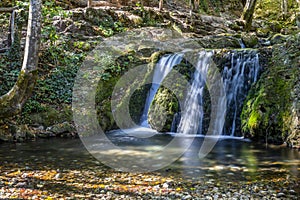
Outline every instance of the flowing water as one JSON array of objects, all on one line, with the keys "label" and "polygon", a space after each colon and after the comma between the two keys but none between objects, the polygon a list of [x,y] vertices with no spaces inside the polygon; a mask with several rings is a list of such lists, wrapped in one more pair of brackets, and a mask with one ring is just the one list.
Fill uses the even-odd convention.
[{"label": "flowing water", "polygon": [[[222,109],[227,111],[224,131],[227,136],[220,137],[209,153],[203,158],[199,159],[199,153],[207,138],[201,134],[196,135],[188,133],[202,132],[203,114],[202,110],[204,87],[210,60],[212,53],[201,52],[194,77],[191,86],[190,94],[186,100],[187,112],[181,116],[181,120],[178,127],[180,133],[155,134],[148,138],[136,137],[121,131],[113,131],[106,134],[107,139],[117,148],[107,149],[103,152],[113,162],[118,163],[120,169],[126,153],[126,164],[130,166],[138,160],[147,161],[156,152],[167,151],[167,146],[177,139],[176,145],[169,149],[170,154],[185,145],[190,144],[178,158],[154,172],[142,174],[137,174],[121,172],[119,173],[102,164],[103,160],[97,160],[86,149],[81,140],[77,139],[40,139],[33,142],[12,144],[0,143],[0,186],[11,191],[25,184],[28,189],[36,188],[42,192],[54,193],[59,192],[58,196],[65,197],[71,194],[78,193],[83,199],[85,194],[92,191],[88,187],[96,188],[91,192],[101,194],[112,191],[123,196],[119,189],[138,187],[145,192],[150,186],[152,191],[164,189],[174,193],[182,193],[187,196],[176,196],[177,199],[184,199],[190,195],[203,198],[214,195],[218,198],[225,197],[229,199],[238,198],[244,195],[246,199],[252,198],[257,199],[264,197],[268,198],[285,197],[285,199],[296,199],[300,194],[299,186],[300,180],[300,151],[284,147],[253,143],[239,137],[233,137],[237,132],[239,109],[252,83],[258,80],[259,69],[258,56],[255,52],[245,53],[231,53],[231,63],[225,66],[222,75],[226,97],[227,106],[220,103]],[[141,120],[143,126],[148,127],[147,114],[152,101],[162,80],[173,67],[181,61],[182,55],[175,54],[162,57],[158,65],[159,70],[154,73],[153,86],[148,96],[143,116]],[[100,137],[93,140],[91,149],[95,152],[101,151],[108,141]],[[130,130],[144,135],[155,130],[139,128]],[[170,158],[167,156],[154,158],[162,162]],[[159,176],[162,182],[153,181]],[[1,189],[0,196],[6,194]],[[153,195],[151,191],[146,193]],[[21,180],[16,179],[19,175]],[[62,177],[58,176],[59,171]],[[147,179],[142,177],[147,175]]]},{"label": "flowing water", "polygon": [[[212,194],[216,187],[225,194],[237,188],[237,191],[244,188],[259,187],[258,191],[265,189],[272,193],[277,193],[285,188],[287,194],[291,189],[295,195],[300,194],[299,187],[296,182],[300,183],[300,152],[296,150],[283,147],[266,147],[262,144],[254,144],[245,140],[229,139],[218,142],[213,150],[204,159],[198,159],[197,153],[204,139],[200,137],[195,138],[183,137],[182,140],[194,140],[190,148],[178,160],[166,167],[155,172],[153,175],[158,174],[178,181],[177,184],[188,184],[191,188],[194,181],[201,184],[204,189],[197,192],[203,192],[205,188]],[[79,184],[90,180],[85,180],[85,174],[92,170],[96,171],[99,170],[105,174],[105,177],[110,177],[111,170],[103,165],[88,153],[79,139],[54,139],[49,140],[47,139],[40,139],[34,142],[15,144],[1,143],[0,148],[1,178],[5,177],[4,171],[7,174],[16,170],[22,172],[29,174],[37,172],[41,173],[45,170],[51,171],[60,169],[61,173],[67,173],[72,170],[76,173],[81,173]],[[153,151],[163,147],[173,139],[173,135],[165,135],[159,134],[151,138],[143,139],[125,135],[118,133],[111,133],[107,135],[115,145],[122,147],[132,147],[133,151],[131,158],[133,161],[137,158],[134,152],[143,151]],[[115,152],[106,152],[114,159],[118,159],[118,154]],[[67,180],[64,184],[71,184]],[[96,181],[94,184],[101,184]],[[65,187],[61,184],[59,187]]]},{"label": "flowing water", "polygon": [[[216,133],[213,135],[221,135],[240,136],[240,116],[243,104],[251,85],[257,81],[260,69],[258,52],[251,50],[246,50],[242,51],[236,51],[229,53],[230,61],[223,64],[221,73],[222,79],[222,85],[219,86],[226,92],[220,96],[219,92],[220,99],[217,104],[211,105],[213,113],[218,120],[218,124],[213,131],[221,133]],[[207,134],[203,131],[205,125],[203,121],[204,117],[204,112],[203,108],[205,104],[209,104],[205,100],[205,88],[208,84],[207,80],[207,75],[212,65],[212,60],[213,52],[201,51],[198,56],[198,61],[196,65],[196,69],[193,76],[191,85],[186,97],[184,105],[180,113],[176,113],[171,127],[171,131],[184,134]],[[167,75],[171,71],[173,66],[181,62],[182,55],[174,54],[162,57],[155,69],[153,80],[154,83],[151,88],[145,104],[145,108],[141,120],[141,126],[146,127],[150,127],[147,121],[149,109],[161,82]],[[224,123],[223,131],[216,128],[221,126],[221,130]],[[209,94],[213,96],[217,94]]]},{"label": "flowing water", "polygon": [[203,102],[204,90],[206,83],[206,78],[208,70],[211,60],[212,53],[210,51],[209,53],[202,51],[199,56],[199,58],[194,75],[192,84],[185,101],[184,107],[184,111],[181,117],[181,119],[177,129],[177,133],[189,134],[193,134],[197,133],[202,134],[203,108]]},{"label": "flowing water", "polygon": [[225,66],[223,70],[222,75],[226,93],[227,101],[227,110],[225,126],[223,132],[224,135],[228,135],[235,136],[237,131],[236,132],[237,127],[240,127],[240,121],[239,117],[242,109],[243,103],[252,84],[256,82],[258,78],[260,67],[259,62],[259,58],[257,52],[253,51],[247,52],[241,51],[243,52],[235,52],[231,54],[231,62],[229,66]]},{"label": "flowing water", "polygon": [[161,83],[163,80],[168,74],[172,69],[173,67],[174,66],[180,63],[182,59],[182,54],[173,54],[169,55],[166,55],[162,57],[156,65],[155,70],[153,76],[152,85],[148,93],[148,95],[145,104],[144,110],[140,122],[141,120],[141,126],[144,127],[150,127],[148,123],[148,112],[150,108],[151,103],[153,100]]}]

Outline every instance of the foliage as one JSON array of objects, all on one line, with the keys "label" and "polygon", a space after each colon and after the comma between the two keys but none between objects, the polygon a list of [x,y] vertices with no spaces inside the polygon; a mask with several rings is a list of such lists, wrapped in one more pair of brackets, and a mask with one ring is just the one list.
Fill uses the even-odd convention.
[{"label": "foliage", "polygon": [[61,18],[65,18],[68,17],[68,12],[63,10],[62,7],[58,6],[55,4],[55,0],[47,0],[44,4],[42,10],[43,19],[42,36],[42,42],[45,42],[50,44],[50,46],[51,46],[55,45],[56,41],[57,41],[61,38],[60,37],[52,23],[53,17]]},{"label": "foliage", "polygon": [[299,46],[295,39],[289,38],[287,45],[276,45],[273,51],[272,59],[269,63],[269,66],[263,74],[257,84],[251,89],[247,99],[244,104],[243,112],[241,116],[242,120],[242,127],[244,132],[255,138],[264,138],[269,141],[277,143],[285,140],[290,130],[289,119],[291,115],[292,95],[293,88],[297,82],[297,74],[299,74],[299,66],[297,66],[297,58],[299,58],[299,51],[297,50]]},{"label": "foliage", "polygon": [[[33,99],[39,99],[39,101],[46,103],[51,103],[51,104],[55,103],[59,104],[60,103],[71,103],[72,89],[75,77],[78,69],[85,55],[82,53],[77,54],[68,52],[67,56],[65,55],[64,59],[60,59],[59,65],[55,67],[45,76],[42,79],[38,80],[38,83],[36,87],[36,91],[34,94]],[[63,54],[62,50],[60,53]]]}]

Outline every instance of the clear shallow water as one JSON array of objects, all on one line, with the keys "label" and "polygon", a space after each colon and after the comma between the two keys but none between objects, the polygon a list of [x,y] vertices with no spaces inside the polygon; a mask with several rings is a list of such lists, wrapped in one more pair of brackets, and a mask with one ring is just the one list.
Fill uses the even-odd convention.
[{"label": "clear shallow water", "polygon": [[[260,190],[270,190],[271,192],[278,193],[283,189],[287,188],[287,192],[293,190],[294,196],[300,194],[299,186],[300,180],[300,153],[298,150],[275,146],[270,145],[266,148],[264,144],[255,144],[247,140],[239,139],[235,139],[221,138],[209,154],[203,159],[198,159],[198,152],[203,141],[202,137],[191,138],[187,137],[182,137],[182,141],[187,140],[194,140],[190,148],[184,153],[182,157],[170,165],[152,173],[166,177],[170,177],[177,182],[182,182],[190,184],[196,183],[210,187],[225,187],[223,188],[234,187],[239,188],[248,185],[255,188],[258,183]],[[17,167],[22,170],[55,170],[59,169],[76,170],[84,171],[85,170],[104,171],[108,177],[113,171],[102,164],[89,154],[82,143],[80,139],[66,139],[55,138],[51,139],[41,139],[32,142],[17,144],[0,143],[0,165],[2,170],[7,170],[12,166]],[[116,145],[120,147],[131,147],[133,151],[156,151],[161,149],[174,138],[174,135],[158,134],[148,139],[142,138],[138,138],[118,132],[108,134],[108,138]],[[110,157],[117,156],[113,152]],[[132,159],[138,158],[133,154]]]},{"label": "clear shallow water", "polygon": [[[247,140],[239,138],[220,138],[210,153],[203,159],[198,159],[198,151],[203,142],[203,137],[190,138],[188,137],[182,137],[182,141],[187,140],[193,140],[189,149],[177,160],[165,169],[178,170],[188,174],[192,171],[206,170],[219,171],[224,173],[229,171],[251,173],[254,175],[263,172],[285,171],[290,176],[300,177],[300,151],[283,147],[270,145],[267,147],[263,144],[255,144]],[[100,163],[90,155],[85,148],[80,139],[67,139],[53,138],[51,139],[40,139],[36,141],[15,144],[3,143],[0,144],[0,163],[3,164],[10,162],[21,162],[29,164],[35,161],[46,164],[49,160],[52,165],[63,165],[67,166],[75,160],[82,161],[81,165],[88,165],[92,163]],[[158,134],[150,138],[139,138],[118,132],[107,134],[108,138],[117,146],[122,147],[128,147],[132,149],[144,151],[153,151],[161,149],[175,137],[170,134]]]},{"label": "clear shallow water", "polygon": [[[199,160],[198,153],[205,137],[200,135],[194,138],[190,135],[184,135],[175,133],[163,134],[158,134],[150,138],[139,138],[131,136],[121,132],[108,133],[108,137],[114,144],[121,147],[123,146],[142,151],[149,150],[149,151],[161,149],[171,141],[175,137],[173,136],[180,137],[182,142],[189,142],[193,140],[189,149],[178,160],[167,167],[167,171],[170,170],[180,171],[181,177],[183,174],[189,178],[197,179],[195,173],[201,175],[207,171],[216,172],[226,175],[238,175],[236,174],[251,176],[254,178],[269,173],[283,172],[287,175],[296,177],[300,179],[300,151],[295,149],[291,149],[281,146],[261,144],[255,144],[248,139],[244,139],[240,137],[220,136],[212,151],[205,157]],[[234,176],[235,180],[238,177]]]}]

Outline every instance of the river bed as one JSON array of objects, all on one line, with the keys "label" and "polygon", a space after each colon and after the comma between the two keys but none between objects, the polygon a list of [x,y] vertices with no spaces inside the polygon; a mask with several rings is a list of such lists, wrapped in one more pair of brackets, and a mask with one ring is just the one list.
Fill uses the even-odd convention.
[{"label": "river bed", "polygon": [[[146,199],[258,199],[297,199],[300,195],[300,151],[284,147],[261,144],[255,144],[246,140],[225,138],[218,141],[212,150],[206,157],[199,159],[197,153],[204,138],[195,138],[189,149],[178,160],[163,168],[153,172],[138,173],[117,171],[103,164],[88,152],[80,139],[66,139],[60,138],[44,139],[23,143],[12,144],[6,143],[0,143],[0,198],[43,199]],[[164,145],[172,140],[174,136],[170,135],[156,135],[148,143],[146,139],[134,139],[134,137],[117,134],[113,134],[108,137],[118,146],[135,146],[136,148],[155,149],[160,145]]]}]

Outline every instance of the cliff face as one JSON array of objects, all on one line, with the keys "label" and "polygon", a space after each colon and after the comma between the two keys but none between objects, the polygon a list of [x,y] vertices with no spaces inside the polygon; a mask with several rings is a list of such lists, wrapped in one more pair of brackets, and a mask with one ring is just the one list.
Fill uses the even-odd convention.
[{"label": "cliff face", "polygon": [[257,139],[275,143],[279,143],[286,142],[289,146],[299,148],[300,146],[300,125],[299,121],[300,113],[299,93],[300,77],[299,78],[300,70],[300,33],[289,37],[285,43],[274,45],[272,48],[272,56],[261,77],[258,83],[252,88],[248,97],[244,104],[242,116],[242,128],[249,136]]}]

